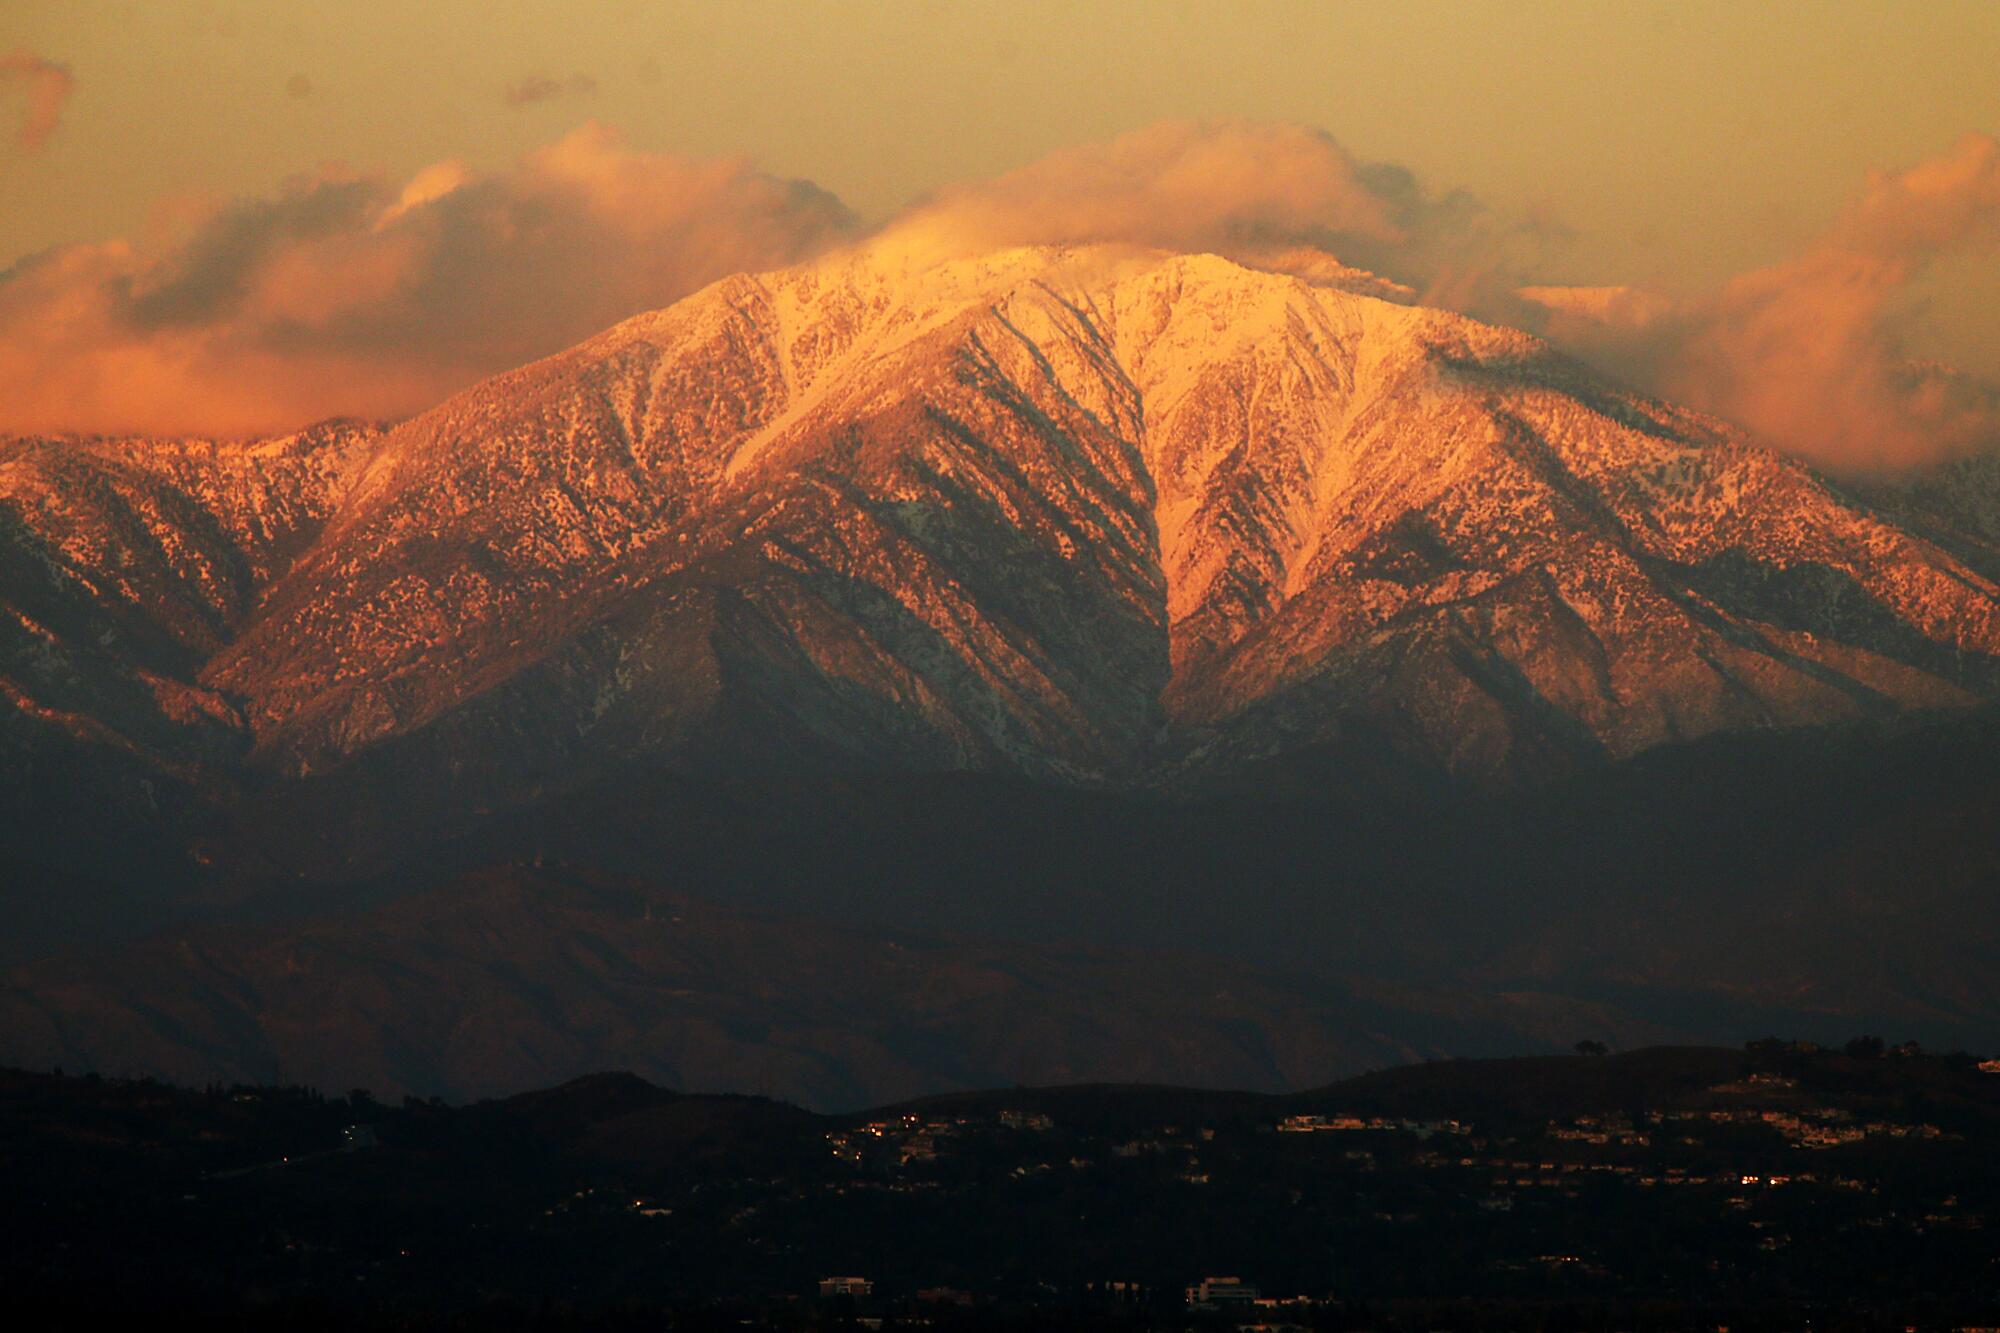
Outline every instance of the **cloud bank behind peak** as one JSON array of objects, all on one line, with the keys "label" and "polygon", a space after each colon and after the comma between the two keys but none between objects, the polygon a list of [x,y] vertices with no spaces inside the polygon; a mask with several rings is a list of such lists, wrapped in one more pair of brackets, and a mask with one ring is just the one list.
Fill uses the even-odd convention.
[{"label": "cloud bank behind peak", "polygon": [[331,415],[393,417],[421,409],[476,379],[553,352],[638,311],[664,305],[722,275],[791,263],[855,233],[855,221],[839,200],[809,184],[772,177],[740,159],[700,159],[632,150],[605,126],[589,124],[497,173],[481,174],[456,161],[433,164],[403,183],[331,170],[295,179],[271,196],[221,206],[173,244],[154,250],[124,241],[56,248],[0,272],[0,431],[244,434],[283,429]]},{"label": "cloud bank behind peak", "polygon": [[168,246],[111,243],[59,247],[0,273],[0,430],[239,434],[281,429],[329,415],[392,417],[419,410],[478,378],[544,355],[732,272],[775,268],[863,239],[939,258],[1013,245],[1119,243],[1208,252],[1529,328],[1639,385],[1737,420],[1782,446],[1834,468],[1906,467],[1994,443],[1998,395],[1948,367],[1913,368],[1898,339],[1910,284],[1941,258],[2000,250],[2000,143],[1977,134],[1913,168],[1872,173],[1840,219],[1801,252],[1687,299],[1616,285],[1559,288],[1536,279],[1566,233],[1549,219],[1500,217],[1465,192],[1432,192],[1404,167],[1359,160],[1325,131],[1292,123],[1169,121],[1060,151],[992,179],[939,189],[868,233],[834,195],[808,182],[778,178],[739,158],[702,159],[634,150],[593,122],[493,173],[440,161],[402,182],[328,170],[294,180],[272,195],[219,207]]}]

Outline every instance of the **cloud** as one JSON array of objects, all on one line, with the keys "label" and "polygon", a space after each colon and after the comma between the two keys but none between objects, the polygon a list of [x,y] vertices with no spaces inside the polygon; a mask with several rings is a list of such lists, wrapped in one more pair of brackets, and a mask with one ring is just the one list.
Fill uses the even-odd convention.
[{"label": "cloud", "polygon": [[1117,241],[1184,249],[1293,241],[1316,234],[1364,237],[1377,242],[1400,240],[1401,231],[1387,201],[1362,181],[1360,167],[1329,135],[1300,126],[1283,124],[1169,122],[1134,131],[1104,143],[1073,146],[989,181],[946,189],[909,211],[894,229],[931,236],[940,245],[974,250],[1009,244],[1064,244]]},{"label": "cloud", "polygon": [[575,73],[561,81],[542,72],[514,80],[502,89],[501,100],[509,109],[521,109],[537,104],[565,98],[584,97],[594,94],[598,88],[595,79],[580,73]]},{"label": "cloud", "polygon": [[[495,173],[444,160],[400,181],[327,170],[212,213],[164,248],[121,243],[60,248],[0,273],[0,429],[245,433],[286,428],[326,415],[398,416],[422,409],[470,381],[544,355],[731,272],[780,266],[862,237],[845,207],[815,185],[770,177],[745,162],[635,152],[594,123]],[[1215,252],[1355,290],[1442,305],[1526,328],[1638,385],[1741,422],[1780,446],[1837,469],[1905,467],[2000,442],[2000,389],[1941,365],[1913,365],[1900,347],[1911,283],[1940,258],[2000,249],[2000,142],[1976,135],[1915,168],[1873,174],[1836,224],[1799,254],[1684,300],[1625,286],[1553,287],[1533,279],[1566,230],[1547,217],[1504,218],[1463,192],[1433,192],[1398,165],[1360,161],[1324,132],[1291,124],[1171,122],[1058,152],[1000,177],[936,191],[887,223],[871,242],[937,258],[1009,245],[1115,242]]]},{"label": "cloud", "polygon": [[1627,286],[1550,288],[1533,277],[1571,236],[1560,221],[1535,214],[1505,218],[1462,191],[1434,192],[1401,165],[1360,161],[1324,132],[1300,125],[1221,121],[1162,123],[1100,143],[1069,148],[992,180],[942,190],[889,225],[888,238],[953,254],[1001,245],[1115,242],[1220,252],[1250,263],[1534,329],[1581,356],[1656,392],[1739,421],[1781,447],[1837,469],[1901,468],[2000,443],[2000,391],[1944,366],[1913,366],[1899,345],[1910,286],[1933,262],[1951,255],[2000,249],[2000,142],[1970,134],[1949,152],[1900,172],[1874,172],[1837,224],[1798,256],[1736,278],[1697,300],[1678,300]]},{"label": "cloud", "polygon": [[1873,172],[1836,224],[1795,257],[1737,276],[1709,294],[1679,303],[1637,292],[1627,299],[1597,301],[1576,289],[1538,289],[1521,294],[1542,307],[1541,329],[1555,341],[1671,398],[1735,419],[1782,447],[1837,470],[1904,469],[2000,443],[2000,392],[1948,367],[1912,365],[1898,336],[1910,285],[1940,258],[2000,250],[2000,141],[1974,133],[1947,152],[1900,172]]},{"label": "cloud", "polygon": [[[1361,162],[1324,131],[1296,124],[1227,120],[1163,122],[1103,142],[1067,148],[989,181],[944,189],[910,209],[888,227],[889,238],[951,254],[1008,245],[1112,242],[1221,253],[1273,266],[1303,266],[1323,272],[1330,261],[1359,282],[1372,274],[1433,298],[1473,304],[1491,296],[1509,301],[1523,274],[1513,253],[1533,229],[1522,223],[1503,229],[1470,194],[1429,194],[1410,171],[1393,164]],[[1557,236],[1549,227],[1537,239]]]},{"label": "cloud", "polygon": [[[164,250],[125,244],[63,248],[0,275],[0,429],[244,433],[285,428],[325,415],[398,416],[422,409],[469,382],[562,348],[634,312],[666,304],[714,277],[790,263],[860,235],[840,202],[809,184],[773,179],[736,160],[696,160],[628,151],[610,130],[593,124],[492,175],[452,160],[432,164],[404,181],[326,171],[216,212]],[[1227,122],[1168,122],[1060,152],[989,181],[946,188],[903,211],[874,239],[935,258],[1007,245],[1115,242],[1222,252],[1258,265],[1400,300],[1508,301],[1525,270],[1507,247],[1533,228],[1501,226],[1467,194],[1430,194],[1402,167],[1358,161],[1327,134],[1300,125]],[[546,94],[523,81],[526,102]]]},{"label": "cloud", "polygon": [[18,84],[25,92],[25,113],[16,137],[18,144],[30,151],[39,150],[59,126],[64,106],[75,87],[75,78],[67,66],[47,60],[22,47],[0,58],[0,86]]},{"label": "cloud", "polygon": [[458,163],[437,163],[404,182],[331,171],[295,180],[274,195],[215,210],[176,244],[153,250],[126,242],[61,247],[0,271],[0,430],[244,434],[287,429],[330,414],[394,417],[422,409],[470,382],[560,349],[636,312],[662,306],[722,275],[791,263],[852,235],[852,218],[838,200],[808,184],[768,176],[741,160],[687,158],[629,150],[609,129],[593,124],[525,157],[509,170],[484,175]]}]

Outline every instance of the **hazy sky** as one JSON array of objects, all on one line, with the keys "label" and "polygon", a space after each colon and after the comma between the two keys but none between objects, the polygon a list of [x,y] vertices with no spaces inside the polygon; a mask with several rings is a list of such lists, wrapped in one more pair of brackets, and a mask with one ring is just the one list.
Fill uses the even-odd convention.
[{"label": "hazy sky", "polygon": [[[1899,169],[1946,152],[1967,132],[2000,133],[2000,3],[1394,3],[810,3],[528,3],[524,0],[374,0],[253,4],[233,0],[3,0],[0,20],[0,122],[20,127],[0,147],[0,263],[61,243],[156,238],[222,200],[272,195],[288,177],[343,166],[400,180],[443,159],[495,173],[592,119],[617,129],[630,150],[687,156],[744,155],[765,173],[813,180],[872,222],[945,183],[988,178],[1051,152],[1171,118],[1237,117],[1321,127],[1358,160],[1405,165],[1432,195],[1467,190],[1501,220],[1533,219],[1552,244],[1528,276],[1552,283],[1635,283],[1680,297],[1793,255],[1828,230],[1874,168]],[[1910,349],[2000,375],[2000,265],[1987,247],[1944,253],[1898,300],[1924,309],[1903,331]],[[31,131],[32,116],[55,102],[60,122]]]}]

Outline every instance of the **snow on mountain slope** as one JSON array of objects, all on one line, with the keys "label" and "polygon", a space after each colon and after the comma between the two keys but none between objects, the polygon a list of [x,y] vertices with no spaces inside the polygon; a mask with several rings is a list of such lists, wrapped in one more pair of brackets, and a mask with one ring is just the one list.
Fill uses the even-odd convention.
[{"label": "snow on mountain slope", "polygon": [[1714,422],[1611,386],[1524,334],[1359,293],[1346,271],[1261,271],[1212,256],[1103,248],[1014,250],[939,264],[885,241],[795,269],[730,279],[552,358],[480,385],[341,457],[284,537],[257,532],[237,506],[162,556],[145,529],[105,525],[78,556],[96,603],[144,606],[188,685],[241,711],[255,763],[288,774],[324,773],[386,746],[427,772],[505,774],[525,792],[640,754],[709,762],[787,763],[794,755],[900,768],[988,768],[1096,784],[1200,783],[1367,729],[1414,758],[1477,780],[1516,782],[1712,731],[1971,702],[2000,693],[2000,590],[1972,564]]},{"label": "snow on mountain slope", "polygon": [[1120,341],[1146,404],[1146,455],[1159,482],[1162,555],[1169,581],[1175,673],[1166,707],[1207,763],[1231,764],[1332,738],[1360,718],[1459,773],[1523,777],[1722,728],[1818,720],[1868,710],[1967,702],[1997,687],[1995,586],[1947,555],[1847,503],[1804,469],[1743,443],[1720,425],[1607,386],[1528,336],[1436,312],[1347,296],[1237,269],[1215,258],[1177,258],[1118,291]]},{"label": "snow on mountain slope", "polygon": [[266,590],[313,541],[340,501],[379,433],[369,426],[340,422],[252,445],[182,440],[15,439],[0,441],[0,685],[20,721],[119,747],[168,755],[209,752],[239,726],[230,702],[194,683],[201,666],[237,632]]},{"label": "snow on mountain slope", "polygon": [[[917,305],[874,272],[800,270],[771,280],[733,279],[555,358],[480,387],[392,432],[341,518],[210,671],[211,682],[246,699],[264,751],[302,769],[430,719],[532,664],[593,682],[584,730],[655,738],[710,705],[723,681],[835,743],[890,760],[1105,770],[1153,723],[1164,666],[1146,660],[1163,627],[1133,393],[1101,350],[1093,382],[1058,382],[1045,353],[1079,322],[1055,297],[1002,266],[946,275],[968,290],[963,304]],[[594,632],[616,621],[615,642]]]},{"label": "snow on mountain slope", "polygon": [[1990,577],[2000,578],[2000,451],[1988,451],[1954,459],[1913,476],[1895,478],[1866,488],[1867,498],[1892,515],[1908,529],[1930,538]]}]

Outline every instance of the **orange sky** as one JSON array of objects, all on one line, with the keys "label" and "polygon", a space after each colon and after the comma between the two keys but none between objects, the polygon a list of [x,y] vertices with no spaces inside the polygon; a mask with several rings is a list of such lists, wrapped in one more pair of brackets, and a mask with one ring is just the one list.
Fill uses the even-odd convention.
[{"label": "orange sky", "polygon": [[[44,381],[55,357],[77,366],[31,427],[197,424],[139,419],[166,385],[214,406],[216,430],[322,407],[356,378],[373,381],[353,410],[386,411],[678,290],[733,263],[779,262],[886,219],[926,191],[983,179],[1164,121],[1230,119],[1326,131],[1358,168],[1403,167],[1424,209],[1426,256],[1388,255],[1425,279],[1466,270],[1472,231],[1510,281],[1639,286],[1705,310],[1699,342],[1710,362],[1778,316],[1742,314],[1758,273],[1829,274],[1827,253],[1878,171],[1948,160],[1967,132],[2000,132],[2000,4],[1190,4],[884,3],[581,4],[376,0],[288,4],[8,0],[0,19],[0,266],[52,247],[87,245],[0,279],[0,371]],[[1981,216],[1877,262],[1861,337],[2000,377],[2000,262]],[[437,368],[373,355],[443,336],[477,306],[480,333]],[[240,367],[297,381],[274,400],[231,390]],[[537,326],[522,310],[597,283]],[[483,285],[478,264],[512,265],[514,276]],[[258,244],[255,270],[225,261]],[[800,200],[793,178],[825,191]]]}]

